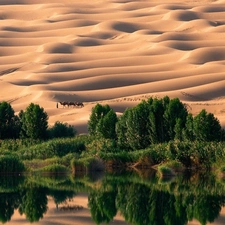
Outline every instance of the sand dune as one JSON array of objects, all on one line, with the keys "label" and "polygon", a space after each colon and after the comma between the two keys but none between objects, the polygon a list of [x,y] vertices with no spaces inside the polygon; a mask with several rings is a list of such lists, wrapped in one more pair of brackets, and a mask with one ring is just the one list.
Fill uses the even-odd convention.
[{"label": "sand dune", "polygon": [[[97,102],[111,105],[119,115],[128,107],[134,106],[144,99],[151,97],[162,97],[166,95],[179,98],[190,106],[190,110],[194,115],[204,108],[216,115],[225,128],[225,117],[223,113],[225,109],[224,69],[225,61],[225,46],[224,42],[225,20],[225,0],[215,1],[208,0],[200,1],[186,0],[182,2],[175,0],[154,1],[103,0],[75,2],[54,0],[47,3],[43,0],[0,0],[0,73],[1,79],[0,100],[9,101],[17,113],[33,102],[43,106],[49,115],[49,124],[51,125],[57,120],[75,125],[79,133],[87,132],[87,122],[92,108]],[[56,103],[60,101],[84,101],[84,108],[56,108]]]}]

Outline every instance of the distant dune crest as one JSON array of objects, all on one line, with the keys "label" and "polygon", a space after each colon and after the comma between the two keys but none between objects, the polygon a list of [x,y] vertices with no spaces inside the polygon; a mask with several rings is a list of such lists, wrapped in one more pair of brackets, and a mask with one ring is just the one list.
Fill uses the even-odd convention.
[{"label": "distant dune crest", "polygon": [[[224,86],[225,58],[225,44],[224,40],[225,24],[225,0],[213,1],[209,0],[199,1],[187,0],[183,1],[173,0],[164,1],[124,0],[70,1],[51,0],[47,2],[43,0],[0,0],[0,72],[1,80],[0,101],[5,100],[11,103],[16,112],[27,107],[32,100],[45,108],[49,115],[49,121],[51,125],[56,121],[68,122],[78,127],[78,133],[87,132],[87,122],[92,108],[96,103],[109,104],[114,108],[119,115],[128,107],[132,107],[151,96],[162,97],[166,95],[179,98],[191,107],[193,114],[197,113],[203,108],[215,114],[225,127],[225,118],[223,114],[225,110],[225,90]],[[84,107],[76,108],[56,107],[56,103],[62,100],[68,102],[84,102]]]}]

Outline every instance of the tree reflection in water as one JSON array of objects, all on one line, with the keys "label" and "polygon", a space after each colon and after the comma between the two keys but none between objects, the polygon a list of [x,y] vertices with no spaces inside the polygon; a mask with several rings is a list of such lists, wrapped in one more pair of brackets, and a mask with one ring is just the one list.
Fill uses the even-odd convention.
[{"label": "tree reflection in water", "polygon": [[116,203],[115,205],[116,192],[114,191],[108,191],[104,192],[92,191],[89,195],[88,200],[89,204],[88,205],[90,208],[91,213],[92,217],[96,224],[104,223],[108,223],[116,216],[117,212]]},{"label": "tree reflection in water", "polygon": [[[134,225],[143,225],[147,224],[158,225],[185,225],[189,221],[196,219],[203,225],[213,222],[219,215],[222,207],[225,206],[225,198],[224,185],[216,181],[215,175],[208,174],[199,174],[189,179],[185,177],[178,177],[174,180],[170,182],[163,182],[159,180],[150,179],[146,180],[127,178],[129,179],[117,179],[116,186],[113,178],[107,180],[106,190],[110,185],[113,194],[108,194],[108,191],[104,191],[104,187],[96,192],[91,194],[91,204],[90,204],[92,216],[97,224],[108,222],[104,216],[108,218],[106,212],[104,215],[104,209],[112,207],[112,211],[114,211],[114,206],[112,203],[116,202],[116,208],[124,217],[126,221]],[[102,212],[101,216],[97,217],[96,214]],[[103,198],[104,194],[108,197]],[[92,203],[94,199],[95,204]]]},{"label": "tree reflection in water", "polygon": [[47,211],[47,202],[48,204],[47,197],[47,192],[46,188],[41,187],[36,185],[32,185],[30,186],[25,188],[23,191],[21,198],[21,203],[19,207],[19,211],[21,215],[24,214],[25,214],[28,221],[32,222],[39,221],[40,218],[43,218],[44,213],[48,212]]},{"label": "tree reflection in water", "polygon": [[46,180],[34,179],[30,177],[20,178],[22,177],[7,177],[7,179],[2,178],[0,185],[0,221],[4,223],[10,220],[16,209],[21,213],[25,215],[27,220],[31,222],[39,221],[47,211],[48,197],[52,197],[55,202],[56,206],[75,196],[78,191],[88,192],[88,203],[93,221],[97,224],[108,223],[113,220],[118,212],[122,215],[127,222],[133,225],[145,225],[149,224],[154,225],[184,225],[194,219],[198,220],[202,225],[213,222],[219,215],[222,207],[225,206],[225,186],[222,179],[218,179],[214,174],[194,174],[189,177],[185,176],[180,176],[176,177],[172,180],[162,180],[155,176],[144,178],[140,175],[127,173],[125,174],[106,174],[99,180],[94,180],[86,176],[82,177],[66,177],[60,180]]}]

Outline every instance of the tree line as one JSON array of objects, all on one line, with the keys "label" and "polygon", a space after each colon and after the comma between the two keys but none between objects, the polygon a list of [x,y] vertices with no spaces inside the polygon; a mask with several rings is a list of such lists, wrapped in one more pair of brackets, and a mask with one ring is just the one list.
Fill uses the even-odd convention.
[{"label": "tree line", "polygon": [[50,138],[65,137],[71,137],[75,136],[76,132],[74,127],[66,123],[58,122],[60,121],[55,122],[54,126],[50,128],[48,126],[48,114],[44,110],[44,109],[37,104],[31,103],[25,110],[21,110],[17,116],[14,110],[9,102],[4,101],[0,103],[0,140],[7,139],[27,138],[34,139],[38,139],[42,140]]},{"label": "tree line", "polygon": [[[163,98],[151,98],[143,101],[134,107],[126,109],[119,117],[114,110],[108,105],[97,104],[92,109],[88,123],[88,132],[90,136],[95,137],[112,140],[117,149],[130,150],[144,149],[153,144],[158,144],[176,140],[183,141],[223,141],[225,138],[225,132],[222,128],[217,118],[211,113],[209,113],[204,109],[198,114],[194,116],[188,112],[186,105],[181,102],[178,98],[170,99],[167,95]],[[42,140],[51,138],[66,137],[74,137],[77,132],[73,126],[57,121],[53,127],[49,128],[48,123],[48,114],[37,104],[32,103],[24,110],[22,110],[16,115],[10,103],[4,101],[0,103],[0,139],[12,139],[23,138],[38,139]]]},{"label": "tree line", "polygon": [[144,149],[153,144],[163,143],[175,140],[184,141],[223,141],[225,137],[225,132],[222,128],[218,120],[212,113],[208,113],[204,108],[195,116],[188,112],[186,105],[177,98],[171,99],[167,96],[163,98],[150,98],[146,101],[144,100],[135,107],[126,109],[121,116],[117,116],[113,109],[108,105],[97,104],[92,110],[88,124],[88,130],[91,135],[98,136],[103,138],[115,140],[118,148],[125,150],[131,150]]}]

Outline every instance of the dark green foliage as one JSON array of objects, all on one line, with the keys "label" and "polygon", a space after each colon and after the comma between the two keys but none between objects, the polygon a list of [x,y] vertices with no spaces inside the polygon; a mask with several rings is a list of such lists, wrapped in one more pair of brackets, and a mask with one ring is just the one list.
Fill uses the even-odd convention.
[{"label": "dark green foliage", "polygon": [[14,211],[17,207],[18,209],[19,203],[19,197],[18,193],[3,193],[5,194],[1,194],[0,199],[0,221],[3,224],[11,220],[12,215],[13,217]]},{"label": "dark green foliage", "polygon": [[91,214],[93,221],[97,224],[105,223],[109,223],[113,219],[117,212],[116,203],[115,205],[116,192],[103,192],[95,191],[97,192],[90,193],[88,197],[88,206],[89,206],[91,210]]},{"label": "dark green foliage", "polygon": [[116,130],[118,139],[118,145],[122,148],[129,148],[134,150],[139,149],[143,149],[147,147],[152,144],[160,143],[165,142],[176,139],[182,140],[182,132],[185,127],[187,115],[188,115],[185,105],[181,103],[179,99],[177,98],[170,100],[168,96],[167,96],[162,99],[154,99],[150,98],[147,102],[143,101],[135,107],[128,109],[124,113],[119,119],[116,126]]},{"label": "dark green foliage", "polygon": [[57,138],[70,137],[74,137],[76,135],[76,131],[74,127],[70,125],[66,124],[68,123],[63,123],[58,121],[56,122],[55,122],[54,126],[48,129],[48,133],[50,138]]},{"label": "dark green foliage", "polygon": [[117,143],[120,148],[128,151],[130,148],[129,144],[128,143],[126,134],[127,132],[127,118],[130,110],[133,110],[131,109],[126,109],[122,115],[118,118],[118,122],[116,123],[116,127],[115,131],[116,129],[117,139]]},{"label": "dark green foliage", "polygon": [[193,115],[189,113],[187,117],[187,118],[186,122],[185,127],[182,132],[183,138],[185,140],[193,141],[195,139],[194,132],[194,128]]},{"label": "dark green foliage", "polygon": [[149,105],[150,104],[145,101],[143,101],[135,107],[130,109],[127,109],[124,113],[119,119],[116,126],[116,131],[118,140],[118,144],[120,148],[127,149],[142,149],[146,147],[150,144],[149,133],[149,128],[148,130],[149,125],[148,121],[149,111]]},{"label": "dark green foliage", "polygon": [[56,164],[52,164],[44,167],[38,170],[38,172],[48,173],[49,174],[53,174],[57,175],[58,174],[67,173],[69,172],[68,168],[63,165],[62,165],[55,163]]},{"label": "dark green foliage", "polygon": [[85,147],[84,143],[78,140],[74,139],[69,139],[64,138],[66,139],[55,139],[48,141],[44,142],[40,144],[29,147],[29,149],[25,148],[18,151],[19,156],[24,160],[27,159],[29,160],[34,159],[44,159],[51,158],[55,156],[61,157],[66,155],[69,153],[76,153],[80,154],[84,149],[85,151]]},{"label": "dark green foliage", "polygon": [[39,140],[31,139],[5,139],[7,140],[2,140],[0,143],[0,149],[4,149],[4,150],[6,149],[12,151],[16,151],[20,149],[27,148],[28,148],[33,145],[40,144],[41,142],[41,140],[37,139]]},{"label": "dark green foliage", "polygon": [[183,137],[182,139],[183,135],[182,137],[182,131],[184,127],[184,126],[181,119],[179,117],[176,121],[176,123],[174,129],[175,134],[174,139],[177,140],[182,141]]},{"label": "dark green foliage", "polygon": [[218,141],[221,139],[221,135],[222,133],[220,124],[217,118],[216,119],[212,113],[207,113],[205,109],[203,109],[194,119],[194,125],[193,127],[194,133],[196,140],[201,141]]},{"label": "dark green foliage", "polygon": [[148,124],[149,106],[147,102],[143,101],[143,102],[139,104],[131,110],[128,112],[128,116],[126,121],[127,127],[127,131],[126,133],[127,141],[132,149],[143,149],[147,147],[150,143],[149,137],[148,126]]},{"label": "dark green foliage", "polygon": [[25,167],[23,163],[21,161],[15,154],[5,153],[5,154],[0,156],[0,172],[3,173],[20,173],[25,171]]},{"label": "dark green foliage", "polygon": [[37,104],[31,103],[26,109],[25,111],[21,111],[19,116],[20,116],[21,121],[22,125],[22,129],[21,136],[26,137],[33,139],[45,139],[47,135],[48,121],[48,116],[44,109]]},{"label": "dark green foliage", "polygon": [[14,114],[14,110],[12,108],[10,104],[4,101],[0,103],[0,139],[18,138],[20,130],[20,125],[19,118]]},{"label": "dark green foliage", "polygon": [[38,186],[31,186],[33,187],[28,187],[23,196],[21,203],[19,207],[19,212],[21,215],[24,214],[26,215],[26,219],[30,222],[35,222],[40,220],[47,211],[47,204],[48,202],[46,193],[46,189]]},{"label": "dark green foliage", "polygon": [[149,131],[150,139],[152,144],[164,142],[166,133],[165,129],[164,120],[163,113],[164,115],[164,106],[163,99],[156,99],[152,100],[149,116]]},{"label": "dark green foliage", "polygon": [[60,204],[64,202],[66,202],[66,200],[74,198],[76,196],[75,192],[71,190],[72,191],[68,190],[62,190],[64,189],[60,190],[50,189],[49,191],[49,195],[53,197],[55,203],[58,207],[58,204]]},{"label": "dark green foliage", "polygon": [[100,136],[104,137],[105,138],[115,139],[116,138],[115,125],[116,127],[117,118],[116,113],[107,105],[96,104],[96,105],[93,109],[92,107],[92,112],[90,116],[90,118],[88,122],[88,130],[91,135]]},{"label": "dark green foliage", "polygon": [[117,146],[116,141],[112,139],[107,139],[100,137],[96,137],[96,138],[91,141],[91,142],[86,144],[86,151],[82,153],[86,155],[92,155],[96,154],[97,155],[101,152],[113,152],[115,153],[121,150],[117,148]]},{"label": "dark green foliage", "polygon": [[115,128],[117,120],[117,116],[115,112],[111,109],[110,110],[104,117],[102,117],[97,125],[96,130],[97,134],[99,134],[105,138],[114,139],[116,138],[116,135]]},{"label": "dark green foliage", "polygon": [[181,101],[177,98],[173,99],[171,99],[165,109],[164,115],[165,121],[166,126],[167,124],[168,132],[168,140],[166,141],[173,140],[174,140],[176,134],[175,129],[176,124],[177,124],[177,128],[176,126],[177,131],[180,130],[185,127],[186,120],[188,113],[186,108],[184,104],[180,102]]}]

